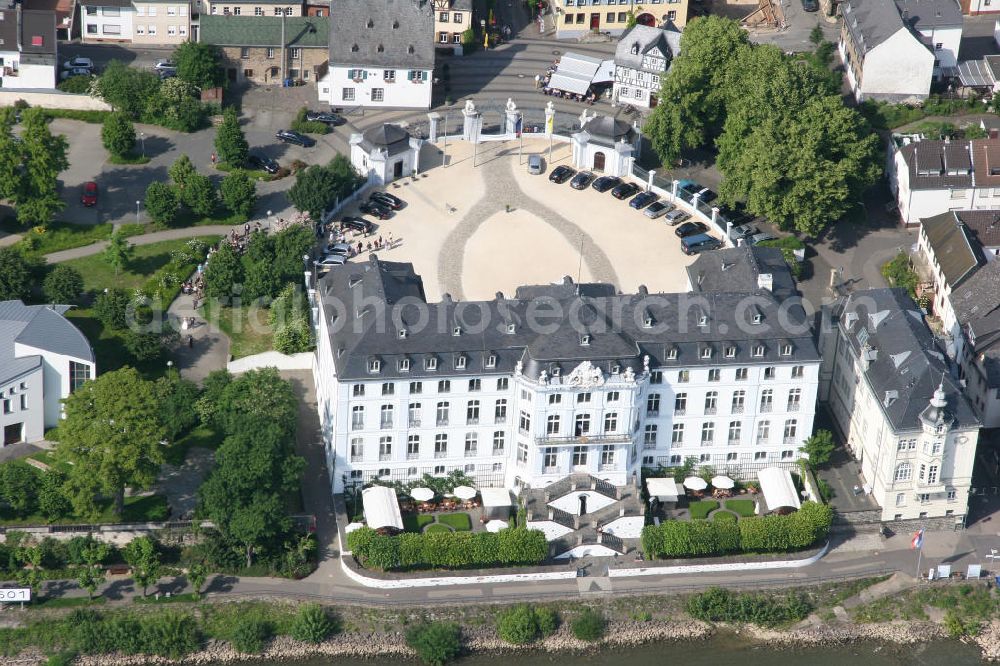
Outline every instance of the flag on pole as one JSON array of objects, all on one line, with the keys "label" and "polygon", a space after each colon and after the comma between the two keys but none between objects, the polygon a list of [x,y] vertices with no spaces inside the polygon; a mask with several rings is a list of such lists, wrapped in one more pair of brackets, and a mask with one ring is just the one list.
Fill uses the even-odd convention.
[{"label": "flag on pole", "polygon": [[523,129],[523,118],[519,116],[516,120],[515,127],[515,132],[517,137],[521,137]]},{"label": "flag on pole", "polygon": [[920,549],[922,548],[924,533],[924,529],[922,528],[915,533],[913,538],[911,542],[911,549]]}]

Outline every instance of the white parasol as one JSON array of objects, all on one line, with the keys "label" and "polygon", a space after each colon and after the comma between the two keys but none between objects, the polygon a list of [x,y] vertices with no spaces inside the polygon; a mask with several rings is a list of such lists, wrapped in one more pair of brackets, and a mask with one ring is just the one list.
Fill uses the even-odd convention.
[{"label": "white parasol", "polygon": [[499,532],[500,530],[508,528],[509,526],[508,522],[503,520],[492,520],[486,523],[486,528],[488,532]]},{"label": "white parasol", "polygon": [[714,488],[727,490],[734,488],[735,484],[734,480],[727,476],[723,475],[712,477],[711,484]]},{"label": "white parasol", "polygon": [[701,491],[707,488],[708,484],[705,480],[699,477],[690,476],[686,478],[683,483],[684,487],[690,490]]},{"label": "white parasol", "polygon": [[469,486],[461,485],[454,488],[454,496],[463,500],[471,500],[478,494],[476,490]]},{"label": "white parasol", "polygon": [[432,500],[435,494],[432,489],[424,487],[419,487],[411,490],[410,492],[410,496],[417,501],[426,502]]}]

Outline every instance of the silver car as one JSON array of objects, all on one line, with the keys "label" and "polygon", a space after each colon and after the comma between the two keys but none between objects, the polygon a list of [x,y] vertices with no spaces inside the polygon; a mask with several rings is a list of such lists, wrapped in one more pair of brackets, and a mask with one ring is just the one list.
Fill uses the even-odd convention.
[{"label": "silver car", "polygon": [[647,206],[643,211],[643,215],[651,219],[655,219],[667,214],[675,208],[675,205],[662,201],[656,201]]},{"label": "silver car", "polygon": [[318,271],[322,272],[327,271],[335,267],[343,265],[347,262],[347,258],[345,255],[337,254],[331,254],[324,257],[319,261],[315,262],[315,265]]},{"label": "silver car", "polygon": [[690,217],[687,213],[679,209],[670,212],[665,216],[665,220],[669,225],[674,226],[686,220]]},{"label": "silver car", "polygon": [[539,175],[543,173],[542,157],[538,155],[530,155],[528,161],[528,173],[534,175]]}]

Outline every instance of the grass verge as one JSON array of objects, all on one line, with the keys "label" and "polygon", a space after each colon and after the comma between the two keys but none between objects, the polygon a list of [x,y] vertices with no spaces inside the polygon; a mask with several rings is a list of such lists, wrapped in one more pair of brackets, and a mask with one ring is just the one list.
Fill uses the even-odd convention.
[{"label": "grass verge", "polygon": [[705,519],[708,515],[710,513],[719,507],[719,502],[712,500],[700,500],[700,501],[689,502],[689,508],[692,519]]},{"label": "grass verge", "polygon": [[469,515],[465,513],[452,513],[448,514],[441,514],[438,518],[438,522],[439,522],[450,527],[456,531],[467,531],[471,530],[471,520]]},{"label": "grass verge", "polygon": [[0,223],[0,231],[13,234],[22,234],[20,245],[31,256],[39,256],[68,249],[85,246],[101,240],[106,240],[111,234],[113,225],[106,223],[91,225],[80,225],[61,222],[52,222],[43,227],[27,228],[17,223],[14,217],[6,217]]},{"label": "grass verge", "polygon": [[227,335],[230,341],[230,353],[233,358],[239,358],[271,350],[273,346],[273,331],[267,320],[267,308],[255,306],[244,306],[236,308],[208,304],[200,309],[200,313],[204,319]]},{"label": "grass verge", "polygon": [[150,160],[149,156],[143,155],[128,154],[123,156],[111,155],[108,158],[108,163],[118,165],[140,165],[148,163]]},{"label": "grass verge", "polygon": [[727,499],[724,504],[725,508],[726,508],[740,516],[742,518],[748,518],[754,516],[754,508],[755,504],[752,500],[740,499]]}]

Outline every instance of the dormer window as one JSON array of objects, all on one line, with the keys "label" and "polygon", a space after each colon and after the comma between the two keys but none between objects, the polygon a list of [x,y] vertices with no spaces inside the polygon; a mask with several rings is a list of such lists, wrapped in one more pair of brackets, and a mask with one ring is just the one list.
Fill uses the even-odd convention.
[{"label": "dormer window", "polygon": [[455,365],[456,369],[465,369],[466,367],[467,357],[464,355],[460,355],[456,358]]},{"label": "dormer window", "polygon": [[591,337],[589,334],[585,334],[581,336],[580,341],[581,346],[589,346],[591,341]]},{"label": "dormer window", "polygon": [[370,359],[368,365],[368,370],[372,373],[376,373],[380,372],[381,365],[380,360],[376,359]]},{"label": "dormer window", "polygon": [[616,375],[620,374],[620,365],[618,364],[613,364],[611,367],[611,374]]},{"label": "dormer window", "polygon": [[437,369],[437,357],[431,357],[426,360],[426,370],[433,371]]},{"label": "dormer window", "polygon": [[765,349],[763,345],[755,345],[752,351],[752,355],[755,357],[763,357]]},{"label": "dormer window", "polygon": [[351,52],[355,53],[359,51],[359,47],[358,44],[353,44],[351,47]]},{"label": "dormer window", "polygon": [[756,325],[757,324],[761,324],[763,318],[761,314],[759,313],[754,313],[752,316],[752,323]]},{"label": "dormer window", "polygon": [[399,372],[410,372],[410,360],[404,358],[399,361]]},{"label": "dormer window", "polygon": [[790,356],[792,353],[792,344],[783,344],[781,348],[780,352],[782,356]]},{"label": "dormer window", "polygon": [[551,369],[551,376],[556,377],[560,376],[561,372],[561,366],[557,365],[553,365]]},{"label": "dormer window", "polygon": [[399,329],[398,334],[398,338],[401,339],[406,339],[407,337],[407,329],[403,328],[405,329]]},{"label": "dormer window", "polygon": [[700,327],[704,327],[708,325],[708,317],[703,315],[699,317],[698,326]]},{"label": "dormer window", "polygon": [[486,359],[485,368],[496,368],[497,358],[496,354],[489,354]]},{"label": "dormer window", "polygon": [[725,354],[726,358],[734,358],[736,354],[736,347],[731,345],[726,347]]},{"label": "dormer window", "polygon": [[672,348],[667,351],[667,358],[671,360],[675,360],[678,356],[678,352],[676,348]]},{"label": "dormer window", "polygon": [[412,55],[413,53],[414,55],[414,47],[411,45],[410,45],[407,50],[408,54]]},{"label": "dormer window", "polygon": [[632,45],[631,50],[631,54],[634,55],[638,55],[639,53],[640,48],[638,42],[637,42]]},{"label": "dormer window", "polygon": [[384,51],[384,46],[381,44],[380,43],[377,47],[377,52],[379,53],[383,53]]},{"label": "dormer window", "polygon": [[394,29],[394,30],[399,28],[399,22],[394,20],[392,24],[392,29]]},{"label": "dormer window", "polygon": [[704,347],[701,351],[701,358],[706,359],[710,359],[712,356],[712,347]]},{"label": "dormer window", "polygon": [[374,26],[374,22],[370,17],[366,24],[367,28],[372,29]]},{"label": "dormer window", "polygon": [[516,331],[516,325],[512,323],[507,325],[507,333],[510,334],[514,334]]},{"label": "dormer window", "polygon": [[461,327],[457,326],[453,328],[453,336],[460,336],[462,332]]},{"label": "dormer window", "polygon": [[643,328],[652,328],[653,324],[653,319],[651,315],[647,314],[643,320]]}]

